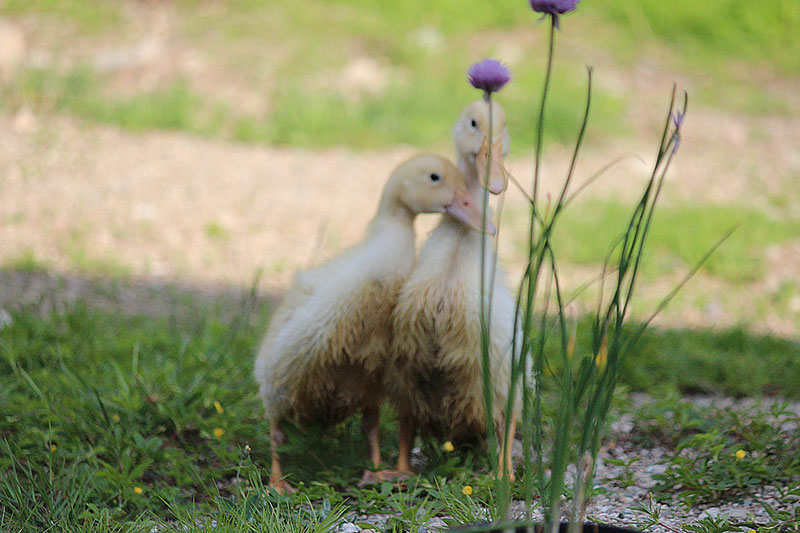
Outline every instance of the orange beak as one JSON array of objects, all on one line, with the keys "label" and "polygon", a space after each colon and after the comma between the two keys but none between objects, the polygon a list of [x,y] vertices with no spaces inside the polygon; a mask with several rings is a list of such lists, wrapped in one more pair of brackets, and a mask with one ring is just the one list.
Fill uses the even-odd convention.
[{"label": "orange beak", "polygon": [[[463,189],[457,189],[454,200],[451,205],[446,208],[445,213],[457,219],[475,231],[482,232],[482,214],[469,192]],[[496,235],[496,229],[491,220],[487,217],[486,222],[485,232],[491,235]]]},{"label": "orange beak", "polygon": [[487,172],[487,167],[489,156],[489,147],[488,138],[484,137],[482,145],[477,155],[476,160],[477,170],[480,183],[485,188],[491,193],[496,195],[505,191],[508,185],[508,173],[503,164],[502,141],[502,137],[494,142],[491,149],[491,165]]}]

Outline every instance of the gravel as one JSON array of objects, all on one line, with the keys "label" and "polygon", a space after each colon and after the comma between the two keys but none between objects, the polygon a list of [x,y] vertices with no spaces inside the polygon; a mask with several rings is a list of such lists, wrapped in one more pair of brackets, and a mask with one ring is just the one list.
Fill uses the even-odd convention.
[{"label": "gravel", "polygon": [[[603,456],[631,463],[626,467],[600,461],[597,470],[595,486],[606,491],[593,498],[587,508],[587,520],[634,528],[647,525],[648,515],[632,508],[636,505],[645,505],[657,510],[660,524],[647,529],[652,533],[667,533],[684,532],[683,526],[693,524],[704,518],[726,519],[739,528],[735,531],[745,532],[771,520],[762,502],[779,511],[793,511],[800,503],[795,496],[783,497],[775,487],[760,486],[737,501],[693,506],[689,509],[675,501],[657,504],[652,495],[657,482],[653,475],[663,473],[667,467],[663,462],[674,453],[666,447],[636,448],[626,437],[634,430],[630,415],[624,415],[612,425],[612,445],[603,450]],[[739,399],[715,397],[684,398],[700,407],[732,408],[748,413],[758,413],[764,417],[771,417],[766,406],[753,399]],[[366,522],[383,529],[392,515],[359,516],[356,522]],[[425,523],[425,531],[446,531],[447,516],[438,516]],[[512,505],[512,518],[523,520],[526,513],[524,501],[515,501]],[[632,474],[633,484],[624,487],[616,481],[627,469]],[[635,407],[651,400],[645,394],[633,394],[631,399]],[[413,459],[418,466],[426,461],[417,447]],[[800,402],[790,402],[787,409],[800,414]],[[534,510],[533,519],[540,520],[542,516],[540,512]],[[517,449],[521,449],[521,444],[517,443]]]}]

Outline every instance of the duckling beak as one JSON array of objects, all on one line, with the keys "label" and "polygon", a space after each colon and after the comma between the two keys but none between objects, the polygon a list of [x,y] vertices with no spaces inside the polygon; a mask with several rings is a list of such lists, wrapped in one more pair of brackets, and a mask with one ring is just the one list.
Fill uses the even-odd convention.
[{"label": "duckling beak", "polygon": [[502,137],[493,143],[491,150],[491,165],[487,178],[487,164],[489,156],[489,145],[488,138],[484,137],[482,145],[476,157],[476,162],[478,175],[481,185],[491,193],[496,195],[501,193],[506,190],[508,183],[508,173],[503,164],[503,150]]},{"label": "duckling beak", "polygon": [[[457,189],[452,204],[445,208],[445,213],[457,219],[472,229],[479,232],[482,232],[482,214],[469,192],[463,189]],[[485,232],[491,235],[496,235],[496,229],[491,220],[487,217],[486,222]]]}]

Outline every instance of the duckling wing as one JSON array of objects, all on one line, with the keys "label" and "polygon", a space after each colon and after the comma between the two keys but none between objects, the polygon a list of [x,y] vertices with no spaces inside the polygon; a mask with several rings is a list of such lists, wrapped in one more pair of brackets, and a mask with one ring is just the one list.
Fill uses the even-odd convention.
[{"label": "duckling wing", "polygon": [[388,354],[391,329],[391,312],[399,290],[400,279],[384,272],[382,263],[369,260],[374,254],[372,250],[356,249],[319,267],[298,274],[292,289],[276,312],[257,356],[255,374],[268,416],[281,417],[294,413],[293,418],[313,418],[317,415],[332,422],[352,412],[367,394],[375,394],[377,387],[372,376],[381,368],[379,354]]}]

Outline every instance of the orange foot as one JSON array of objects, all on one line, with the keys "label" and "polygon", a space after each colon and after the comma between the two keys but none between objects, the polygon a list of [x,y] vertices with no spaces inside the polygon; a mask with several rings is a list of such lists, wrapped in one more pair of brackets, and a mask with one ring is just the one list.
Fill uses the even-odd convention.
[{"label": "orange foot", "polygon": [[[513,470],[508,472],[508,476],[506,479],[511,482],[514,482],[516,479]],[[494,479],[503,479],[504,475],[498,475],[498,473],[496,472],[492,472],[491,477]]]},{"label": "orange foot", "polygon": [[278,483],[270,481],[268,487],[276,490],[281,495],[294,493],[298,490],[285,480],[282,479],[277,482]]},{"label": "orange foot", "polygon": [[358,484],[359,487],[375,484],[386,481],[391,482],[397,482],[409,479],[413,474],[410,472],[404,472],[396,470],[383,470],[377,471],[365,470],[361,480]]}]

